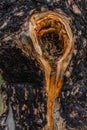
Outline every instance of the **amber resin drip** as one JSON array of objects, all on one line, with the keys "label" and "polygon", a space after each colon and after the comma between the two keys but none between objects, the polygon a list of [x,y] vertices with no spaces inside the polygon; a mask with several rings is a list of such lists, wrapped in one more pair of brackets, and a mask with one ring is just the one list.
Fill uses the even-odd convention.
[{"label": "amber resin drip", "polygon": [[[34,54],[38,61],[40,65],[43,69],[45,74],[45,89],[48,96],[47,103],[47,124],[44,130],[54,130],[54,126],[53,113],[54,105],[56,97],[58,97],[60,91],[63,83],[64,72],[65,72],[68,65],[71,59],[73,51],[73,40],[72,33],[70,28],[69,23],[66,17],[62,14],[57,11],[58,12],[52,11],[45,11],[47,12],[36,13],[32,15],[29,21],[29,33],[28,33],[31,40],[27,39],[25,35],[25,34],[20,35],[20,40],[26,45],[24,46],[23,47],[23,51],[28,54],[30,52]],[[32,41],[32,46],[31,44]]]}]

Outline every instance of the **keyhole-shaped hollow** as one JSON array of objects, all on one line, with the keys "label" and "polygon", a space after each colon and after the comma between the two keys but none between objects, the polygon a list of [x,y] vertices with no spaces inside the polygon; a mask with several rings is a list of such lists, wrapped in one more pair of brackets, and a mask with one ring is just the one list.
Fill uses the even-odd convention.
[{"label": "keyhole-shaped hollow", "polygon": [[[53,113],[54,105],[56,97],[58,96],[62,86],[63,82],[64,73],[71,59],[73,53],[73,49],[74,45],[73,42],[73,38],[72,33],[70,28],[69,23],[66,17],[62,14],[58,12],[52,11],[45,11],[47,12],[36,13],[32,15],[29,21],[29,36],[32,41],[33,46],[33,49],[30,43],[31,41],[29,40],[30,41],[23,40],[27,43],[23,49],[24,49],[25,53],[30,53],[31,50],[33,50],[32,53],[34,53],[34,54],[45,73],[45,83],[46,81],[45,88],[46,92],[48,96],[47,103],[47,124],[45,130],[54,130],[54,126]],[[21,35],[22,39],[25,36]]]}]

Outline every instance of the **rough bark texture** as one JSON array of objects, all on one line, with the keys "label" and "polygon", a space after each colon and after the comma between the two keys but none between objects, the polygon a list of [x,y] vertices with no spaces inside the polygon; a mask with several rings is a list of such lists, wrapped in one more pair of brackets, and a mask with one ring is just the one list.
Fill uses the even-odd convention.
[{"label": "rough bark texture", "polygon": [[[59,109],[55,111],[60,113],[62,118],[64,119],[66,124],[64,129],[71,130],[87,130],[87,74],[87,1],[85,0],[76,0],[78,1],[72,0],[61,0],[49,2],[37,0],[38,1],[30,0],[16,0],[11,1],[9,0],[2,1],[0,3],[0,66],[1,72],[3,77],[6,82],[7,83],[2,86],[2,93],[8,96],[5,97],[6,104],[8,107],[8,102],[10,102],[12,106],[17,129],[18,130],[38,130],[45,126],[46,122],[46,117],[45,119],[46,113],[46,100],[47,96],[44,91],[43,87],[45,82],[44,79],[44,75],[43,71],[38,64],[37,60],[33,57],[27,58],[17,46],[14,42],[14,36],[20,33],[22,29],[22,25],[26,19],[29,15],[30,11],[37,8],[38,12],[39,11],[43,10],[43,7],[48,8],[51,10],[55,9],[55,8],[59,9],[63,12],[64,12],[67,17],[70,21],[70,27],[71,27],[74,39],[74,45],[75,45],[73,58],[69,66],[65,75],[64,82],[58,101],[60,98],[60,103],[56,102],[56,108],[54,109],[57,109],[57,103],[61,105]],[[5,120],[6,119],[8,111],[5,111],[5,115],[4,113],[0,118],[0,121],[4,119],[5,116]],[[0,127],[2,128],[5,127],[1,124],[0,123]],[[58,121],[59,120],[55,115],[56,121]],[[15,110],[15,108],[20,111],[19,112]],[[28,92],[26,95],[26,90],[28,90]],[[28,109],[29,106],[29,111]]]}]

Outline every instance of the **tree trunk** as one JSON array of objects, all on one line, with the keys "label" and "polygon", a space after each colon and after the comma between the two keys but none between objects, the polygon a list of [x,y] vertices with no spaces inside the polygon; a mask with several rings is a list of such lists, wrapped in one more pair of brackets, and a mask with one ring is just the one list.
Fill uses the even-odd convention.
[{"label": "tree trunk", "polygon": [[52,1],[34,0],[13,1],[4,1],[0,2],[0,70],[2,76],[5,82],[1,87],[1,94],[3,95],[4,113],[0,117],[0,128],[4,130],[7,126],[11,130],[60,130],[87,130],[87,101],[86,97],[87,87],[87,68],[86,70],[87,62],[87,25],[87,19],[86,15],[87,9],[87,2],[79,0],[76,1],[72,0],[63,1],[59,0]]}]

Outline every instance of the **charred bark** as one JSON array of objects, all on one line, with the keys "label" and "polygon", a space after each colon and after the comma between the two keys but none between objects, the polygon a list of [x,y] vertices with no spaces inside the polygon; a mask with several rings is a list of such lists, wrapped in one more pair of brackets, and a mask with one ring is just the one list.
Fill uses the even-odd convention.
[{"label": "charred bark", "polygon": [[[87,94],[86,96],[87,88],[87,50],[87,18],[86,14],[87,10],[87,3],[85,0],[81,1],[81,0],[73,1],[66,0],[68,1],[61,0],[55,1],[50,1],[46,2],[37,0],[35,1],[31,0],[25,1],[27,0],[19,1],[21,0],[15,1],[0,2],[0,65],[1,73],[6,83],[1,88],[1,92],[6,95],[5,102],[7,106],[7,110],[0,118],[0,120],[6,119],[8,113],[9,103],[11,105],[17,130],[38,130],[44,128],[47,123],[47,100],[48,96],[44,86],[45,86],[46,82],[45,77],[45,73],[43,68],[40,64],[35,55],[30,54],[28,55],[26,54],[27,50],[23,50],[24,48],[20,48],[15,41],[15,37],[19,35],[23,31],[27,32],[28,29],[26,25],[30,18],[32,14],[39,12],[40,13],[44,11],[51,11],[55,12],[56,9],[64,15],[68,19],[70,28],[73,35],[74,45],[74,53],[71,61],[64,75],[64,81],[62,89],[58,98],[60,101],[60,103],[57,102],[55,106],[56,106],[55,111],[57,108],[57,104],[62,104],[58,110],[61,115],[61,117],[65,120],[64,127],[61,128],[69,130],[73,129],[74,130],[86,130],[87,128]],[[4,129],[5,125],[0,124],[0,127]],[[56,124],[58,122],[55,115]],[[59,129],[57,125],[57,129]],[[41,48],[44,49],[44,47]],[[44,38],[45,40],[45,35]]]}]

